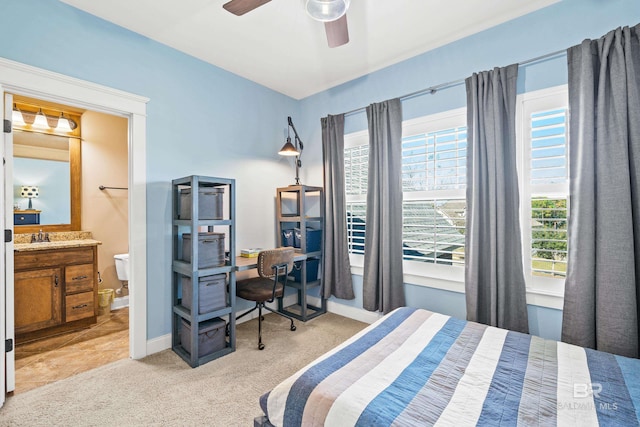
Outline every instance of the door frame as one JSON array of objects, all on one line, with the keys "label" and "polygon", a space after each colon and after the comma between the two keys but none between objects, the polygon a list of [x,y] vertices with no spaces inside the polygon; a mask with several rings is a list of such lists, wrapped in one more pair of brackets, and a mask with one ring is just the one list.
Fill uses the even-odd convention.
[{"label": "door frame", "polygon": [[[13,268],[8,268],[9,263],[12,267],[13,256],[5,256],[13,253],[13,238],[8,242],[3,243],[0,257],[0,309],[4,308],[4,314],[0,316],[0,343],[5,349],[0,360],[0,371],[3,375],[0,379],[0,408],[5,402],[5,391],[11,391],[15,389],[15,357],[14,344],[8,352],[6,342],[15,343],[14,334],[13,287],[6,284],[13,283]],[[9,186],[5,179],[6,176],[12,176],[12,162],[7,163],[3,161],[12,154],[12,134],[3,130],[2,137],[0,141],[0,154],[3,160],[2,177],[4,182],[0,189],[0,206],[4,206],[4,211],[0,210],[0,230],[9,230],[13,235],[13,223],[9,221],[10,208],[13,204],[7,205]],[[2,85],[0,85],[2,119],[9,117],[12,106],[12,96],[4,94]]]},{"label": "door frame", "polygon": [[129,126],[128,157],[128,206],[129,224],[130,284],[129,301],[130,307],[129,328],[130,358],[139,359],[147,355],[147,312],[146,193],[146,104],[149,98],[134,94],[9,60],[0,57],[0,84],[5,92],[32,97],[127,118]]}]

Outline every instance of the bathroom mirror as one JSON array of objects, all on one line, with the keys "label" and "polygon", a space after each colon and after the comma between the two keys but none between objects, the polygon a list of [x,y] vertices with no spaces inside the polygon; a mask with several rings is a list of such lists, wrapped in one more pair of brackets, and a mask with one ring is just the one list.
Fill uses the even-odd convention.
[{"label": "bathroom mirror", "polygon": [[[81,206],[80,186],[81,178],[81,164],[79,131],[60,135],[53,132],[32,129],[28,122],[28,113],[22,113],[27,124],[23,126],[16,125],[14,119],[13,138],[14,229],[16,233],[32,233],[40,231],[73,231],[80,230]],[[43,103],[42,108],[48,116],[53,116],[57,113],[51,109],[53,104]],[[34,110],[31,104],[15,104],[22,111]],[[20,101],[24,103],[26,98],[14,97]],[[35,104],[36,100],[26,100]],[[68,115],[66,108],[64,113]]]}]

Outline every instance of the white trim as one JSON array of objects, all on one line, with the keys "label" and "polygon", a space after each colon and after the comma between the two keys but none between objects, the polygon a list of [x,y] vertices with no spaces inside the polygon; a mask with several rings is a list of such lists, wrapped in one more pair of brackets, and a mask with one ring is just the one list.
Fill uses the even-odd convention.
[{"label": "white trim", "polygon": [[137,359],[147,356],[147,304],[146,207],[146,105],[148,98],[23,64],[0,57],[0,81],[5,91],[121,116],[129,119],[129,238],[129,252],[131,257],[132,273],[130,284],[130,357]]},{"label": "white trim", "polygon": [[115,310],[126,307],[129,307],[129,297],[127,294],[126,296],[114,298],[112,303],[111,304],[110,308],[111,310]]},{"label": "white trim", "polygon": [[346,149],[369,144],[368,134],[368,130],[363,130],[361,131],[355,132],[348,134],[344,135],[344,148]]},{"label": "white trim", "polygon": [[172,348],[172,337],[171,333],[169,333],[153,339],[146,341],[146,351],[147,355],[149,355],[163,351]]},{"label": "white trim", "polygon": [[[383,317],[383,314],[379,312],[372,312],[361,308],[349,306],[328,300],[327,303],[327,311],[331,313],[370,324]],[[308,303],[317,306],[319,306],[321,302],[318,297],[307,297]]]},{"label": "white trim", "polygon": [[[457,127],[466,126],[466,107],[455,109],[403,121],[402,126],[402,133],[403,137],[445,129]],[[437,125],[437,129],[432,128]]]}]

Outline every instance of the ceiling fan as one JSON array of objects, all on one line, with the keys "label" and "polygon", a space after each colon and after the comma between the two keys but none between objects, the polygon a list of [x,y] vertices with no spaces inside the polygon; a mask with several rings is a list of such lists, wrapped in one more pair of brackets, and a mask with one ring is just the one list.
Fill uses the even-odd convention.
[{"label": "ceiling fan", "polygon": [[[348,43],[349,39],[346,12],[350,4],[350,0],[306,0],[306,11],[313,19],[324,22],[328,44],[330,48],[337,47]],[[272,0],[231,0],[223,5],[224,9],[238,16],[240,16],[257,8],[267,3]]]}]

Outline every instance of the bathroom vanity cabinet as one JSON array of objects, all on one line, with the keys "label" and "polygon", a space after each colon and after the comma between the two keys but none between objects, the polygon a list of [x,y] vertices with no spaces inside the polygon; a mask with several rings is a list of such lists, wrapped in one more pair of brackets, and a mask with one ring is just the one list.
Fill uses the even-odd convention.
[{"label": "bathroom vanity cabinet", "polygon": [[41,247],[21,245],[27,249],[16,251],[14,255],[15,331],[18,341],[44,336],[90,325],[96,322],[98,305],[97,254],[97,244],[69,247],[57,247],[43,243],[34,243]]}]

